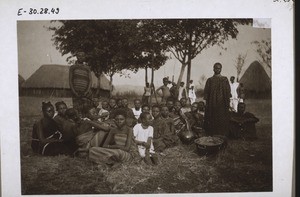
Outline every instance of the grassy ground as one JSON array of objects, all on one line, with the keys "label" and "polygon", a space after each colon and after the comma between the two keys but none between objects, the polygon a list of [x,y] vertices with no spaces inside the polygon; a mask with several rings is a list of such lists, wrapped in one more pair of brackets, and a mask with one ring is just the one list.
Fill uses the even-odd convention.
[{"label": "grassy ground", "polygon": [[[53,103],[61,99],[52,98],[48,99],[20,97],[20,122],[21,164],[22,194],[124,194],[129,193],[133,194],[148,193],[192,193],[215,192],[239,192],[272,191],[272,135],[271,100],[246,100],[247,110],[255,114],[261,121],[257,124],[258,140],[252,142],[240,140],[230,140],[226,150],[213,157],[201,157],[196,154],[196,147],[193,145],[188,146],[182,145],[169,149],[164,152],[166,156],[160,156],[160,164],[157,166],[148,166],[143,163],[137,162],[129,164],[124,164],[116,169],[109,169],[102,165],[96,165],[84,159],[73,158],[65,156],[47,157],[38,156],[33,154],[30,148],[30,138],[33,123],[41,117],[40,106],[42,100],[46,101],[51,100]],[[62,99],[69,105],[72,99]]]}]

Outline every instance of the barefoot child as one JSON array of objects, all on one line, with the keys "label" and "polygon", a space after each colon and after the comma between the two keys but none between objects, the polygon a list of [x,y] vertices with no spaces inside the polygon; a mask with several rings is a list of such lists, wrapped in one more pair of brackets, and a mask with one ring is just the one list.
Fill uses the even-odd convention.
[{"label": "barefoot child", "polygon": [[153,128],[154,127],[150,126],[151,116],[149,112],[144,112],[140,115],[141,123],[136,124],[133,129],[133,134],[135,142],[137,145],[139,154],[146,164],[153,165],[151,164],[157,165],[158,163],[158,159],[155,154],[153,143],[152,141],[153,137]]}]

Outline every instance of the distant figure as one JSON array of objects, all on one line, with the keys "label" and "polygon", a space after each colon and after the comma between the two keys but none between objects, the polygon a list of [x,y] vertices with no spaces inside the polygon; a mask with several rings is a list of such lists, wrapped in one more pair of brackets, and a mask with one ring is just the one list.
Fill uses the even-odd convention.
[{"label": "distant figure", "polygon": [[[161,102],[164,103],[166,102],[167,98],[169,98],[171,96],[169,87],[168,86],[169,82],[168,78],[164,77],[166,78],[163,78],[163,86],[159,87],[156,91],[157,94],[160,95],[161,95]],[[163,94],[159,94],[159,91],[163,92],[161,93]]]},{"label": "distant figure", "polygon": [[196,101],[195,86],[193,83],[193,80],[190,80],[189,83],[189,96],[190,104],[192,104]]},{"label": "distant figure", "polygon": [[237,89],[238,96],[239,100],[239,102],[243,103],[245,100],[245,90],[243,84],[244,83],[240,83]]},{"label": "distant figure", "polygon": [[144,93],[142,99],[142,104],[144,105],[145,104],[149,104],[149,99],[151,95],[151,88],[149,83],[147,82],[145,87],[144,88]]},{"label": "distant figure", "polygon": [[83,110],[84,106],[91,105],[93,105],[91,86],[92,82],[91,71],[89,67],[85,61],[86,57],[84,52],[81,51],[76,54],[77,60],[75,64],[70,67],[69,72],[69,83],[73,96],[72,95],[73,106],[78,112],[80,117],[86,116],[83,114]]},{"label": "distant figure", "polygon": [[181,98],[187,98],[187,94],[186,89],[184,85],[186,83],[182,82],[180,84],[179,91],[178,100],[181,100]]},{"label": "distant figure", "polygon": [[218,134],[219,135],[228,135],[229,131],[229,115],[230,93],[230,85],[228,79],[220,74],[223,66],[219,63],[215,63],[213,69],[215,74],[207,80],[205,85],[204,92],[204,99],[206,100],[205,117],[205,131],[210,135]]},{"label": "distant figure", "polygon": [[230,86],[231,92],[230,103],[230,107],[231,111],[237,112],[237,106],[239,101],[237,89],[238,89],[239,83],[235,82],[235,78],[236,77],[232,76],[230,78]]},{"label": "distant figure", "polygon": [[107,101],[102,101],[101,106],[101,107],[98,112],[98,114],[100,118],[98,120],[102,122],[109,119],[109,106]]},{"label": "distant figure", "polygon": [[179,90],[177,88],[177,84],[174,82],[172,82],[172,88],[171,86],[170,91],[171,97],[173,101],[177,101],[179,93]]},{"label": "distant figure", "polygon": [[238,106],[238,112],[233,112],[230,120],[231,124],[231,137],[235,138],[239,138],[248,139],[252,140],[257,138],[255,125],[259,120],[259,119],[255,117],[252,113],[246,112],[245,113],[246,105],[245,103],[239,103]]}]

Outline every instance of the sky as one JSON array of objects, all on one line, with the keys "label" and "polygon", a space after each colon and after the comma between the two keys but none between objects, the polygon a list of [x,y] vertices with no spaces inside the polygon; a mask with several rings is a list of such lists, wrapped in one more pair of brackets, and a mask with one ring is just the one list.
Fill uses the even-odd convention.
[{"label": "sky", "polygon": [[[230,39],[223,44],[223,47],[228,48],[225,50],[218,46],[211,47],[201,52],[197,57],[192,60],[192,64],[191,79],[193,79],[196,86],[200,86],[199,82],[202,75],[203,75],[207,78],[213,75],[213,63],[220,62],[223,66],[222,75],[229,77],[233,75],[236,76],[236,67],[235,69],[236,60],[239,54],[247,54],[245,61],[245,65],[242,71],[241,75],[245,72],[246,68],[255,60],[260,60],[259,56],[256,52],[255,45],[250,42],[259,41],[267,39],[271,39],[270,19],[264,19],[260,20],[254,20],[261,22],[259,23],[253,23],[255,27],[249,26],[239,26],[238,29],[239,33],[236,39]],[[54,24],[49,21],[17,21],[18,45],[18,72],[26,81],[42,64],[58,64],[67,65],[66,56],[62,56],[56,48],[52,40],[53,31],[50,31],[46,28]],[[181,66],[180,62],[173,56],[169,54],[170,59],[159,70],[155,71],[154,83],[156,87],[162,84],[162,78],[168,75],[171,80],[174,75],[175,82],[177,80]],[[136,73],[132,73],[131,71],[124,71],[129,77],[121,77],[117,74],[114,76],[113,81],[115,86],[122,85],[144,86],[145,70],[140,70]],[[261,23],[269,23],[265,28],[261,28]],[[186,72],[185,70],[183,81],[186,81]],[[268,74],[270,77],[270,71],[264,66]],[[149,69],[148,75],[149,81],[151,77]]]}]

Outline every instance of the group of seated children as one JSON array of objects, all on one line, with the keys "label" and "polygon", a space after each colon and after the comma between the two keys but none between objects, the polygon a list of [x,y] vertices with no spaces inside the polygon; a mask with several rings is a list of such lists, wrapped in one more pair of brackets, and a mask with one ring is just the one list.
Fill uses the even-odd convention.
[{"label": "group of seated children", "polygon": [[[54,107],[50,102],[42,103],[43,118],[34,124],[33,130],[31,147],[35,153],[52,156],[60,154],[73,155],[81,157],[86,156],[92,161],[98,163],[104,163],[111,166],[130,161],[134,158],[141,158],[146,164],[153,165],[158,165],[158,159],[157,154],[161,153],[166,149],[178,145],[179,141],[178,134],[187,128],[193,130],[199,138],[203,135],[204,127],[205,103],[202,101],[193,103],[190,107],[187,99],[182,97],[180,101],[174,101],[170,98],[162,105],[155,105],[151,107],[148,105],[141,105],[140,99],[135,99],[133,108],[128,108],[128,99],[116,99],[112,98],[101,103],[101,108],[98,108],[98,103],[92,106],[85,106],[83,113],[85,117],[80,117],[78,111],[73,108],[67,108],[67,105],[63,101],[55,103],[56,111],[55,115]],[[237,113],[232,115],[231,120],[235,135],[248,124],[257,122],[258,120],[253,114],[245,113],[245,104],[241,104]],[[250,129],[254,129],[252,125]]]}]

